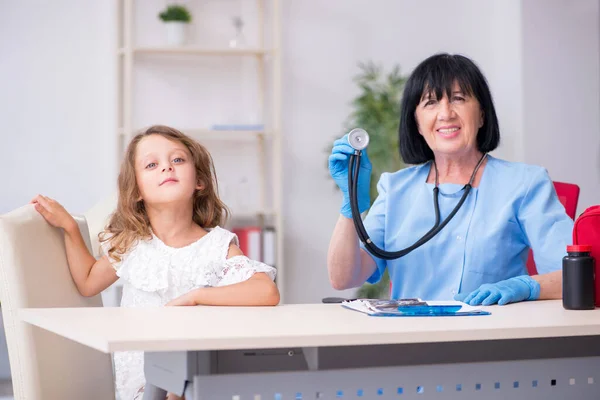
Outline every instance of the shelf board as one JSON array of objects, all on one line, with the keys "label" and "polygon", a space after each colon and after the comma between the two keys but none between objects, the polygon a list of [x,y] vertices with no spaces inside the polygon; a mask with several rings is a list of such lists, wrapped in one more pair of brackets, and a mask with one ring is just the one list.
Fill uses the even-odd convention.
[{"label": "shelf board", "polygon": [[[272,132],[252,130],[225,130],[197,129],[191,128],[189,129],[180,129],[180,131],[194,138],[212,139],[225,141],[230,140],[238,141],[239,140],[255,140],[260,137],[269,138],[273,136]],[[117,133],[121,136],[124,136],[124,128],[120,128]],[[133,130],[136,132],[140,130]]]},{"label": "shelf board", "polygon": [[200,129],[189,129],[181,131],[195,137],[210,138],[214,139],[215,138],[221,140],[238,140],[242,138],[245,138],[250,140],[255,139],[258,137],[269,137],[273,135],[270,132],[253,130],[222,130]]},{"label": "shelf board", "polygon": [[[192,46],[157,46],[155,47],[137,47],[132,49],[133,54],[145,54],[168,55],[190,55],[213,56],[262,56],[271,52],[267,49],[253,48],[207,48]],[[125,48],[118,48],[118,54],[121,55],[125,54],[126,50]]]},{"label": "shelf board", "polygon": [[269,210],[261,210],[247,211],[239,212],[231,211],[230,220],[247,219],[255,218],[261,215],[267,216],[268,217],[275,216],[276,212],[273,210],[267,209]]}]

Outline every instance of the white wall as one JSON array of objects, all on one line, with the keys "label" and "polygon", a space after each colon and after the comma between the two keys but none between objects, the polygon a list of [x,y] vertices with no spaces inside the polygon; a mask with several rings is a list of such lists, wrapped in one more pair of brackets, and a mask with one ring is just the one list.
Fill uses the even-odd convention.
[{"label": "white wall", "polygon": [[[143,55],[135,57],[133,79],[133,128],[137,131],[154,124],[164,124],[173,126],[187,133],[190,129],[209,128],[214,124],[254,124],[262,122],[258,102],[256,61],[247,57],[215,57]],[[219,178],[220,189],[224,200],[234,213],[241,208],[258,209],[260,204],[257,188],[260,183],[259,178],[258,147],[256,141],[243,141],[233,146],[231,141],[214,140],[203,137],[201,141],[212,153]],[[188,28],[188,44],[199,44],[208,48],[225,48],[235,32],[232,22],[232,16],[241,15],[244,20],[244,34],[250,47],[257,46],[256,23],[256,2],[211,0],[195,1],[189,0],[184,2],[192,14],[193,22]],[[134,4],[134,44],[139,47],[166,45],[165,27],[156,15],[165,5],[165,0],[145,0]]]},{"label": "white wall", "polygon": [[587,206],[600,203],[600,52],[599,2],[595,0],[570,1],[566,0],[523,1],[523,72],[524,94],[523,106],[524,124],[524,149],[526,162],[545,166],[554,180],[577,183],[581,188],[578,211],[582,212]]},{"label": "white wall", "polygon": [[87,0],[83,1],[58,0],[50,2],[31,0],[0,1],[0,11],[3,21],[0,25],[0,114],[2,118],[2,129],[0,133],[0,159],[4,168],[0,193],[0,214],[29,202],[35,194],[42,193],[60,200],[70,211],[82,213],[110,190],[116,180],[114,127],[114,80],[115,74],[112,1]]},{"label": "white wall", "polygon": [[507,32],[505,18],[512,23],[520,17],[520,3],[516,1],[481,2],[476,0],[448,1],[440,0],[422,2],[389,0],[365,3],[359,0],[338,0],[332,1],[306,0],[285,2],[283,21],[284,32],[283,45],[284,56],[283,79],[285,84],[283,121],[285,136],[285,196],[287,279],[287,300],[293,302],[314,302],[327,295],[345,294],[333,290],[329,285],[326,269],[327,245],[338,216],[341,198],[328,174],[326,166],[327,152],[334,139],[342,135],[342,124],[351,111],[349,103],[358,92],[351,79],[358,71],[357,62],[371,60],[380,63],[388,69],[398,63],[407,74],[423,59],[439,51],[462,53],[474,59],[487,76],[495,98],[502,129],[502,145],[497,155],[510,159],[517,159],[521,123],[518,102],[514,103],[515,93],[521,85],[519,31]]},{"label": "white wall", "polygon": [[[111,1],[83,0],[79,1],[57,0],[50,2],[31,0],[0,1],[2,20],[0,27],[0,118],[2,122],[0,133],[0,158],[2,166],[0,193],[0,215],[28,203],[35,194],[40,193],[59,199],[71,212],[83,213],[111,190],[116,180],[114,126],[114,102],[113,13]],[[0,336],[0,379],[10,379],[10,374],[4,332]]]},{"label": "white wall", "polygon": [[[491,58],[489,66],[485,72],[490,83],[499,120],[501,133],[501,146],[494,152],[495,156],[513,161],[524,161],[523,140],[523,111],[522,96],[523,92],[522,53],[522,1],[510,1],[495,1],[489,2],[491,8],[490,12],[492,16],[490,23],[491,39],[489,43],[483,42],[487,47]],[[540,7],[543,0],[534,0]]]}]

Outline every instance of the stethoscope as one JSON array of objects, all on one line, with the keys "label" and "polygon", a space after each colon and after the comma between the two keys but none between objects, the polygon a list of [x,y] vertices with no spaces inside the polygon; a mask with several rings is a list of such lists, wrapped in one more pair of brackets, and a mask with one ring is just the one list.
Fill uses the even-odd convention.
[{"label": "stethoscope", "polygon": [[357,189],[357,185],[362,151],[369,145],[369,135],[364,129],[356,128],[351,131],[348,135],[348,141],[351,147],[355,150],[353,155],[350,154],[348,183],[352,215],[355,227],[359,238],[369,252],[380,259],[391,260],[403,257],[429,241],[446,226],[462,206],[472,188],[472,184],[477,172],[487,155],[487,152],[481,157],[472,174],[468,183],[463,187],[464,192],[461,198],[450,214],[444,220],[440,222],[438,171],[434,159],[433,164],[435,168],[435,186],[433,190],[435,217],[435,224],[428,232],[412,245],[402,250],[390,252],[381,249],[374,244],[369,237],[366,231],[358,208]]}]

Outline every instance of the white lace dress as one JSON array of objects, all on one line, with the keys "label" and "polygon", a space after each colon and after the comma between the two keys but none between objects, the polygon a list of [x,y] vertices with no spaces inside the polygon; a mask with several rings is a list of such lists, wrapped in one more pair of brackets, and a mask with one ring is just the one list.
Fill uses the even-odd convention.
[{"label": "white lace dress", "polygon": [[[141,240],[123,256],[121,262],[111,261],[118,275],[123,281],[123,292],[121,307],[160,307],[172,300],[196,288],[208,286],[224,286],[248,280],[254,273],[265,272],[274,280],[276,272],[274,268],[258,261],[251,260],[244,256],[236,256],[226,259],[230,243],[239,244],[236,235],[220,227],[215,227],[199,240],[182,248],[174,248],[166,245],[155,235],[149,240]],[[142,399],[144,383],[143,352],[115,352],[114,357],[117,394],[121,400]],[[107,241],[101,244],[105,254],[110,246]]]}]

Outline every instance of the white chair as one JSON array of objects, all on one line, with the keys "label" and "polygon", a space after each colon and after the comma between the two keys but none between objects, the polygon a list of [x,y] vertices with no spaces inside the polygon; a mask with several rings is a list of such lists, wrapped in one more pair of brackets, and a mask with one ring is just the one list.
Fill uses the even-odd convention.
[{"label": "white chair", "polygon": [[[63,232],[50,226],[35,210],[31,204],[0,216],[0,299],[6,334],[15,400],[54,400],[58,399],[73,400],[110,400],[115,398],[112,364],[110,356],[19,321],[18,312],[20,308],[67,307],[102,307],[102,301],[100,295],[89,298],[79,295],[69,271],[66,256]],[[85,218],[75,217],[87,245],[91,249],[89,233]]]},{"label": "white chair", "polygon": [[[118,192],[113,193],[102,199],[91,208],[83,214],[88,226],[91,247],[93,256],[100,259],[101,255],[98,234],[102,232],[108,223],[111,216],[117,206],[118,198]],[[119,306],[122,295],[122,283],[118,281],[102,293],[102,298],[104,305],[110,307]]]},{"label": "white chair", "polygon": [[91,243],[92,253],[96,258],[100,258],[100,250],[98,234],[103,231],[116,207],[118,202],[118,192],[113,192],[113,193],[100,201],[90,209],[84,213],[85,220],[87,221]]}]

